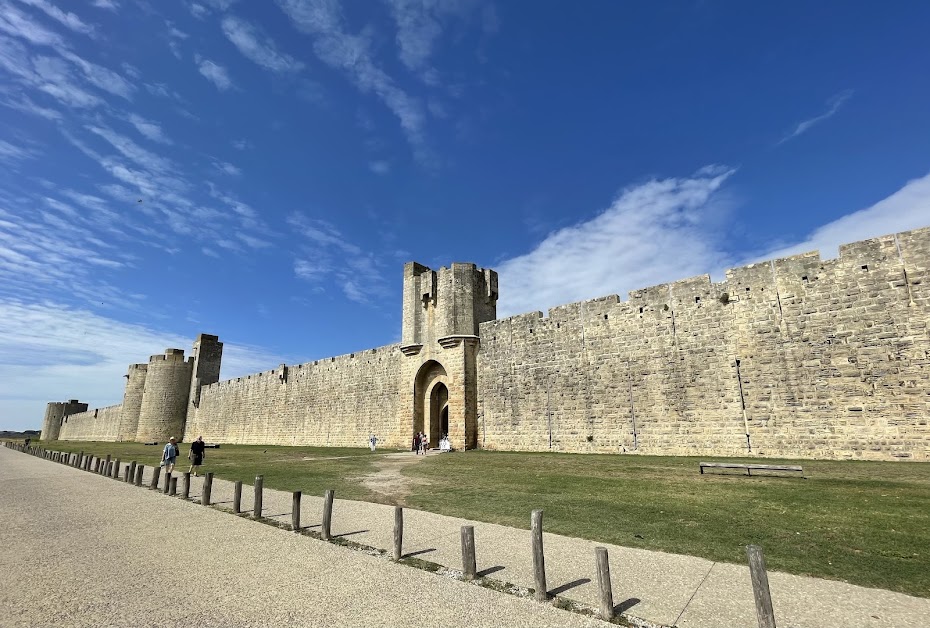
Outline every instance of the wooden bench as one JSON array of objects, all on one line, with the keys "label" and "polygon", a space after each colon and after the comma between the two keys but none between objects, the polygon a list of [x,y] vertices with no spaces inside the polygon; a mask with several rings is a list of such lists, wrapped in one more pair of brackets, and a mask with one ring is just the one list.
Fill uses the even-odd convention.
[{"label": "wooden bench", "polygon": [[751,476],[751,470],[764,471],[795,472],[800,473],[804,479],[802,466],[782,465],[750,464],[746,463],[730,463],[708,462],[699,462],[700,473],[704,474],[704,468],[744,469],[747,471],[747,475]]}]

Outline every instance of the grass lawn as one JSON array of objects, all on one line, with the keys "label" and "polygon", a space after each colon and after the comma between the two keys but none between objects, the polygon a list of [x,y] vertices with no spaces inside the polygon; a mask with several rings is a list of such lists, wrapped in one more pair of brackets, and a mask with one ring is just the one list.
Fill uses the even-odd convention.
[{"label": "grass lawn", "polygon": [[[769,569],[833,579],[930,598],[930,463],[802,461],[768,461],[801,464],[808,478],[698,474],[698,458],[471,451],[429,457],[403,471],[426,482],[414,484],[406,504],[424,510],[528,529],[531,509],[544,508],[546,531],[628,546],[700,556],[717,561],[745,563],[745,544],[762,545]],[[331,487],[340,498],[385,501],[384,496],[368,491],[358,479],[377,470],[381,457],[363,449],[224,445],[220,450],[207,450],[206,469],[223,478],[251,483],[255,475],[264,474],[266,487],[318,494]],[[53,449],[104,454],[149,465],[159,462],[161,448],[128,443],[54,442]],[[182,462],[188,446],[182,445]]]}]

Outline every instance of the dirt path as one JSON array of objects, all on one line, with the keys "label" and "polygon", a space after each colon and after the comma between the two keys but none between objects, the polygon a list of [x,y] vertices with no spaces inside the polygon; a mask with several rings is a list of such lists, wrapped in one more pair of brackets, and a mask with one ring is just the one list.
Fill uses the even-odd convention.
[{"label": "dirt path", "polygon": [[427,456],[416,455],[410,452],[383,455],[376,463],[377,471],[361,477],[360,482],[366,488],[382,496],[384,502],[404,506],[406,498],[411,494],[416,486],[429,484],[428,480],[403,475],[403,470],[410,466],[426,459]]}]

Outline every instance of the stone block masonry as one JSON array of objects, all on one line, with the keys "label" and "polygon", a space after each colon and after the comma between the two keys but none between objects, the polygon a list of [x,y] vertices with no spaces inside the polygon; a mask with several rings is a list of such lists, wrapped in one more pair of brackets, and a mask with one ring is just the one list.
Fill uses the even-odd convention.
[{"label": "stone block masonry", "polygon": [[130,367],[123,404],[90,412],[78,401],[49,404],[42,438],[160,440],[182,435],[217,442],[294,445],[363,446],[372,432],[384,446],[408,447],[414,431],[425,431],[434,446],[441,435],[448,435],[454,447],[536,451],[800,457],[930,461],[930,229],[926,228],[842,246],[838,259],[823,260],[814,252],[728,270],[724,282],[712,283],[708,275],[632,291],[624,302],[614,295],[500,320],[496,320],[497,274],[462,262],[435,271],[414,262],[404,266],[402,343],[277,369],[222,382],[218,381],[222,346],[216,336],[199,335],[190,358],[177,349]]},{"label": "stone block masonry", "polygon": [[537,313],[482,323],[478,368],[480,445],[494,449],[706,455],[750,455],[793,457],[930,460],[930,338],[927,327],[930,311],[930,228],[841,246],[839,259],[822,261],[816,252],[729,270],[723,283],[714,284],[705,276],[631,292],[626,303],[614,296],[553,308],[546,319]]}]

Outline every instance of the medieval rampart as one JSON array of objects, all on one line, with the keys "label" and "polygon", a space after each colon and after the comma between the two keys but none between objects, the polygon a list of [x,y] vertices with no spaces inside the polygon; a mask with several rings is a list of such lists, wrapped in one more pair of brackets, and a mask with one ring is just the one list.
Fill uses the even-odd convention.
[{"label": "medieval rampart", "polygon": [[718,285],[705,276],[632,292],[624,303],[614,296],[553,308],[546,319],[539,312],[481,324],[478,369],[478,424],[480,445],[494,449],[738,455],[930,459],[930,335],[930,228],[843,246],[837,260],[823,260],[813,253],[732,269]]},{"label": "medieval rampart", "polygon": [[731,269],[720,284],[703,276],[634,291],[622,302],[616,295],[555,307],[546,318],[539,311],[496,321],[497,273],[460,263],[436,271],[412,262],[405,266],[401,343],[217,382],[223,346],[216,336],[199,335],[190,358],[175,348],[129,369],[123,405],[77,413],[86,403],[49,403],[42,434],[75,440],[164,440],[171,435],[217,442],[290,445],[361,446],[373,432],[383,445],[405,447],[414,431],[425,431],[434,445],[447,434],[456,448],[480,447],[505,450],[929,460],[930,452],[930,228],[843,245],[838,258],[824,260],[815,252]]},{"label": "medieval rampart", "polygon": [[370,433],[377,434],[382,443],[400,445],[406,442],[408,429],[399,421],[404,415],[398,405],[399,368],[402,355],[397,344],[360,352],[277,369],[201,387],[199,407],[189,412],[185,440],[190,441],[201,435],[209,441],[232,443],[253,443],[287,445],[364,446]]},{"label": "medieval rampart", "polygon": [[59,440],[90,441],[114,441],[118,440],[121,404],[110,406],[67,415],[61,424],[59,436]]}]

